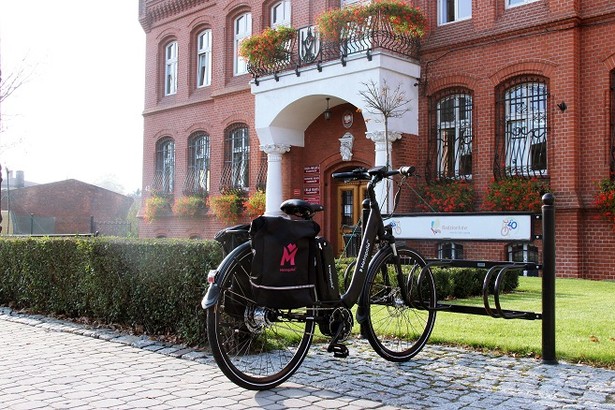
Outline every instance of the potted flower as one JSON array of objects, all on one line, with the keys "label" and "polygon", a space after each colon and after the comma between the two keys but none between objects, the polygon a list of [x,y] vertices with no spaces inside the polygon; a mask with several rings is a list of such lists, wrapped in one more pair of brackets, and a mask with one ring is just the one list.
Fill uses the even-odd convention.
[{"label": "potted flower", "polygon": [[167,196],[157,195],[153,195],[146,199],[145,203],[143,217],[146,222],[151,223],[152,221],[161,217],[170,215],[171,211],[171,197]]},{"label": "potted flower", "polygon": [[239,53],[242,57],[246,58],[251,64],[271,64],[282,60],[286,60],[288,56],[288,42],[297,36],[296,30],[290,27],[282,26],[274,28],[266,28],[262,33],[251,36],[241,42]]},{"label": "potted flower", "polygon": [[422,189],[420,193],[421,202],[418,206],[421,210],[429,212],[468,212],[474,210],[474,199],[475,195],[473,185],[464,180],[445,180],[435,183],[426,185]]},{"label": "potted flower", "polygon": [[206,200],[203,196],[189,195],[187,196],[183,196],[175,201],[172,208],[174,214],[184,217],[195,217],[201,214],[206,207]]},{"label": "potted flower", "polygon": [[488,188],[486,199],[483,205],[483,209],[491,211],[529,211],[537,213],[541,211],[542,199],[542,195],[550,190],[547,180],[535,178],[511,177],[492,181]]},{"label": "potted flower", "polygon": [[613,228],[615,231],[615,181],[608,179],[604,179],[598,183],[599,190],[595,198],[595,204],[599,211],[602,218],[613,224]]},{"label": "potted flower", "polygon": [[228,224],[233,224],[237,223],[241,216],[243,211],[243,206],[244,196],[232,192],[230,193],[224,193],[220,195],[209,197],[208,202],[210,208],[216,217],[220,220]]},{"label": "potted flower", "polygon": [[266,197],[265,192],[261,190],[258,190],[253,193],[245,200],[243,204],[246,215],[253,219],[259,216],[264,214],[266,206]]},{"label": "potted flower", "polygon": [[420,37],[424,35],[426,28],[427,20],[421,11],[402,0],[375,0],[367,4],[362,4],[348,7],[332,9],[326,11],[317,17],[316,24],[319,33],[324,39],[331,40],[338,40],[346,27],[351,24],[360,26],[371,20],[378,19],[371,24],[381,24],[390,26],[394,34],[407,35],[414,37]]}]

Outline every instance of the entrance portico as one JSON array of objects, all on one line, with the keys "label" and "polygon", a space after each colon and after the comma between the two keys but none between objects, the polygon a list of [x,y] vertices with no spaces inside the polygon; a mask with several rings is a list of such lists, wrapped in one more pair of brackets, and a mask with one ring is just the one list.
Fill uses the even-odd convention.
[{"label": "entrance portico", "polygon": [[[327,107],[327,97],[331,108],[344,103],[351,103],[360,113],[367,129],[366,136],[375,143],[374,166],[386,165],[391,153],[391,142],[400,139],[402,134],[418,134],[418,87],[415,86],[420,76],[420,68],[418,64],[405,58],[397,57],[386,52],[372,53],[371,60],[359,55],[346,61],[344,65],[337,61],[330,62],[317,66],[308,67],[298,75],[291,71],[269,78],[259,78],[258,85],[253,81],[252,92],[255,97],[255,125],[261,148],[268,156],[266,215],[280,215],[279,206],[282,200],[282,155],[295,147],[305,147],[304,131]],[[379,90],[385,83],[392,89],[399,87],[408,102],[408,109],[402,116],[388,119],[386,137],[384,119],[381,114],[368,107],[366,102],[360,92],[366,90],[366,84],[375,84]],[[386,192],[381,190],[379,194],[383,199]]]}]

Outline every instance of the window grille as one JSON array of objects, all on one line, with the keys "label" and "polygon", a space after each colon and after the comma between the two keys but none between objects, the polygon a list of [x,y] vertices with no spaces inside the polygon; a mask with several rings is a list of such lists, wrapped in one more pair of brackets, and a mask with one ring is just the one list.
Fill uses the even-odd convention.
[{"label": "window grille", "polygon": [[433,177],[438,180],[445,179],[470,179],[472,175],[472,138],[473,134],[472,125],[472,96],[467,90],[459,89],[451,89],[433,99],[430,111],[430,133],[428,154],[427,171],[428,181]]},{"label": "window grille", "polygon": [[174,141],[170,138],[166,138],[158,141],[156,148],[156,172],[154,184],[154,190],[162,194],[172,194],[174,190],[175,158],[175,146]]},{"label": "window grille", "polygon": [[203,133],[198,133],[190,138],[188,149],[188,170],[184,187],[184,193],[187,195],[206,195],[210,189],[210,140],[208,135]]},{"label": "window grille", "polygon": [[246,190],[249,186],[249,162],[250,152],[248,127],[244,124],[236,124],[227,129],[225,137],[225,166],[223,172],[221,184],[221,190]]},{"label": "window grille", "polygon": [[615,178],[615,69],[611,73],[611,82],[610,93],[611,97],[610,112],[610,132],[611,136],[610,141],[610,165],[611,179]]},{"label": "window grille", "polygon": [[496,116],[498,123],[494,164],[494,173],[497,179],[512,176],[531,177],[545,177],[547,173],[547,147],[548,125],[547,117],[548,97],[547,85],[544,79],[537,77],[521,77],[503,85],[500,89],[496,103]]}]

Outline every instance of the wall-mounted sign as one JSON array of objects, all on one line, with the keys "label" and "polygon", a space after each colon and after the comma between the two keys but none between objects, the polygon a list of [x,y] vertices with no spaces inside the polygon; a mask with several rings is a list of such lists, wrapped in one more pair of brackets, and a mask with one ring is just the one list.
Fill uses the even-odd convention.
[{"label": "wall-mounted sign", "polygon": [[312,204],[321,204],[320,200],[320,196],[311,196],[309,197],[305,197],[304,200]]},{"label": "wall-mounted sign", "polygon": [[304,187],[304,195],[308,196],[311,195],[320,195],[320,188],[318,187]]},{"label": "wall-mounted sign", "polygon": [[319,174],[317,175],[312,175],[304,176],[304,184],[319,184],[320,180],[320,176]]},{"label": "wall-mounted sign", "polygon": [[318,165],[314,165],[312,166],[308,166],[304,167],[304,173],[308,174],[309,173],[320,173],[320,166]]}]

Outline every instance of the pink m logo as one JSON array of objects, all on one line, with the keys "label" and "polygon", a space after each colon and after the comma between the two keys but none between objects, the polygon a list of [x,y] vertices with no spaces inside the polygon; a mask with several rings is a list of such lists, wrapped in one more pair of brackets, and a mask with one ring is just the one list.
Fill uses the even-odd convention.
[{"label": "pink m logo", "polygon": [[298,248],[296,244],[289,244],[284,247],[283,254],[281,259],[280,266],[287,265],[285,264],[290,264],[291,266],[295,266],[295,256],[297,253]]}]

